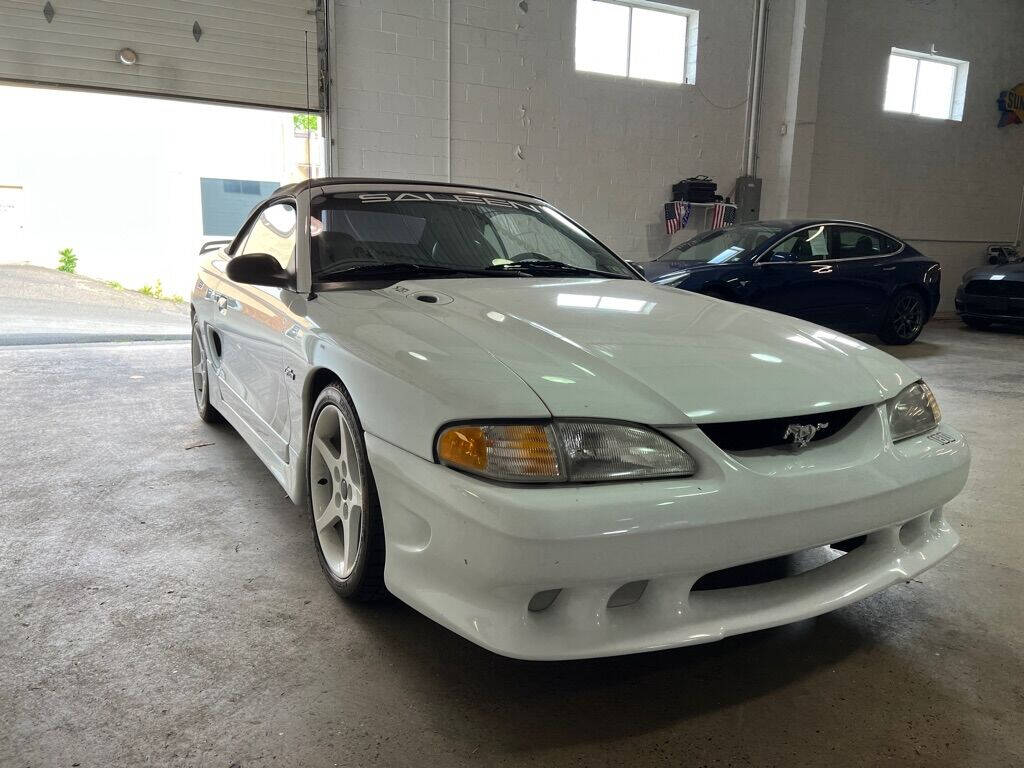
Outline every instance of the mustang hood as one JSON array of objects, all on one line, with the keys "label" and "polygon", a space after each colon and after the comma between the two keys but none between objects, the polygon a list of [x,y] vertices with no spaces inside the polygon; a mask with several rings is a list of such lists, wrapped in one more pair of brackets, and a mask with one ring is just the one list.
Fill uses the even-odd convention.
[{"label": "mustang hood", "polygon": [[534,279],[484,278],[406,281],[378,291],[411,310],[428,315],[492,354],[534,390],[554,416],[612,418],[657,425],[696,423],[805,415],[879,402],[893,396],[918,377],[899,361],[854,339],[792,318],[640,281],[596,279]]}]

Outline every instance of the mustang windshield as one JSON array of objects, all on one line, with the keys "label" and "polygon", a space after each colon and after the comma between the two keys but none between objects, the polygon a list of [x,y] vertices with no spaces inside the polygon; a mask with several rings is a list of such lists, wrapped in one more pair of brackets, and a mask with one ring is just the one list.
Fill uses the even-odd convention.
[{"label": "mustang windshield", "polygon": [[477,195],[398,191],[388,192],[341,194],[313,199],[311,211],[311,262],[313,282],[326,282],[398,274],[400,264],[431,277],[478,275],[508,276],[537,275],[552,276],[593,274],[636,279],[636,275],[619,259],[558,212],[544,204]]},{"label": "mustang windshield", "polygon": [[749,262],[754,256],[760,245],[782,232],[782,228],[758,224],[738,226],[702,233],[670,250],[658,258],[657,261],[687,261],[714,264]]}]

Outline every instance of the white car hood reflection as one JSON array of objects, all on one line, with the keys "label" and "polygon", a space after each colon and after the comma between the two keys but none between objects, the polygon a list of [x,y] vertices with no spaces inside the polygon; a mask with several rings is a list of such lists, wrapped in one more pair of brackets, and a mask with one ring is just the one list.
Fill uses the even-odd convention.
[{"label": "white car hood reflection", "polygon": [[[639,281],[595,279],[478,279],[410,280],[376,291],[414,312],[429,316],[486,350],[526,382],[555,416],[613,418],[662,425],[802,415],[873,403],[892,397],[918,377],[901,362],[855,339],[788,317]],[[451,302],[426,303],[413,297],[433,291]]]}]

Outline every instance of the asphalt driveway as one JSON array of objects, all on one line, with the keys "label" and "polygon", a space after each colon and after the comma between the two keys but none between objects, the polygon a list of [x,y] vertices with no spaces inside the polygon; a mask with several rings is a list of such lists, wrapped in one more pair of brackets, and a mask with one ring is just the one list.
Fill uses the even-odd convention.
[{"label": "asphalt driveway", "polygon": [[78,342],[163,340],[188,338],[190,332],[188,305],[147,296],[134,291],[116,289],[105,282],[41,267],[22,265],[0,265],[0,346]]}]

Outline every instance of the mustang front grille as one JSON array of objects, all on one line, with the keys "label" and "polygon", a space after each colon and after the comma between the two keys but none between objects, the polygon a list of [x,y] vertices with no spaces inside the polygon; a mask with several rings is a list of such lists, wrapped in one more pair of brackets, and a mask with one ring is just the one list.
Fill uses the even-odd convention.
[{"label": "mustang front grille", "polygon": [[831,437],[844,429],[862,408],[854,408],[815,414],[771,419],[702,424],[700,428],[716,445],[728,452],[745,451],[793,445],[801,445]]}]

